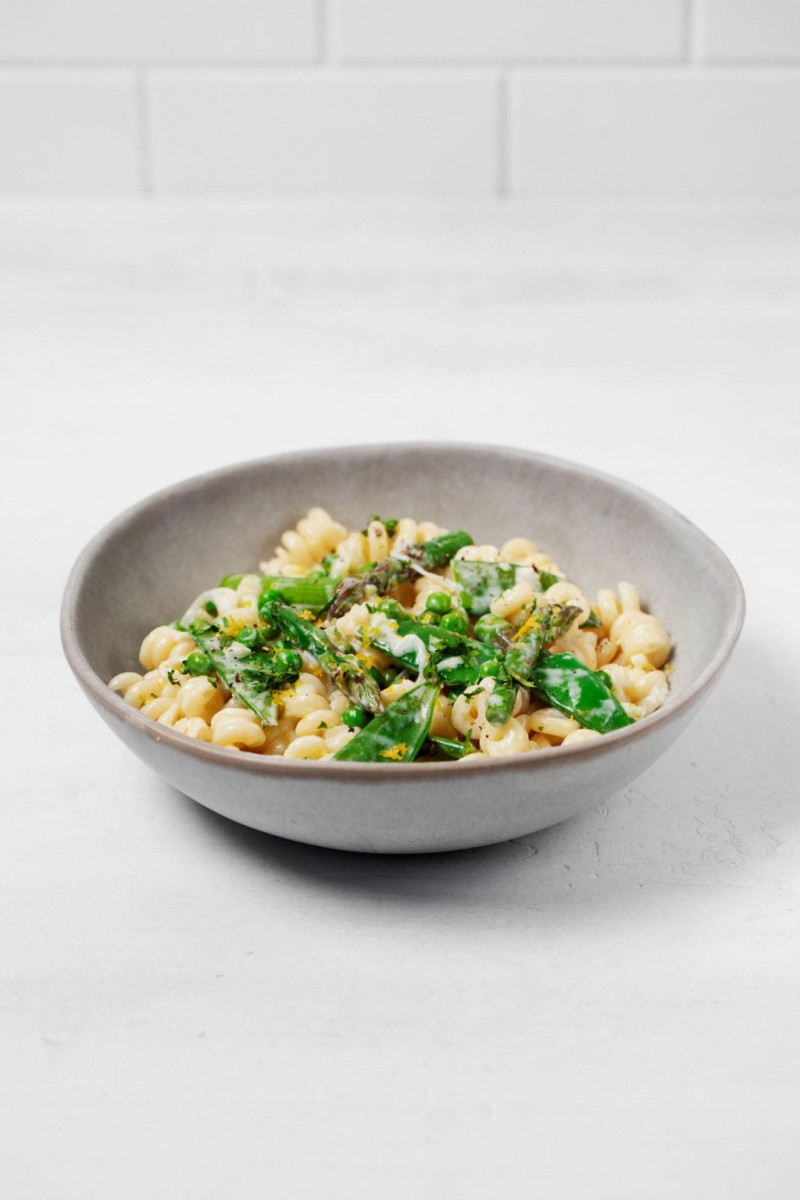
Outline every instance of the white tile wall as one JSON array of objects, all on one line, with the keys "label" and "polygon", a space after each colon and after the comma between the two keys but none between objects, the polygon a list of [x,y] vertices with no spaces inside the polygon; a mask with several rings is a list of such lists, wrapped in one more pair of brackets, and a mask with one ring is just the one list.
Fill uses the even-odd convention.
[{"label": "white tile wall", "polygon": [[169,193],[182,192],[336,193],[375,195],[491,195],[495,185],[496,81],[464,74],[453,80],[413,75],[387,77],[331,73],[280,78],[262,74],[157,72],[151,83],[155,190]]},{"label": "white tile wall", "polygon": [[556,76],[519,78],[514,85],[511,109],[512,149],[512,191],[521,195],[697,196],[716,192],[734,196],[800,193],[800,157],[797,153],[800,78],[749,78],[745,88],[737,78],[707,74],[648,76],[638,72],[627,77],[604,76],[586,77]]},{"label": "white tile wall", "polygon": [[710,59],[746,62],[751,61],[800,62],[800,0],[706,0],[705,22],[707,51]]},{"label": "white tile wall", "polygon": [[131,72],[62,72],[40,70],[23,72],[0,70],[0,191],[7,193],[132,193],[139,185],[139,145],[136,79]]},{"label": "white tile wall", "polygon": [[0,7],[0,61],[94,62],[229,61],[311,61],[317,55],[316,0],[68,0],[2,0]]},{"label": "white tile wall", "polygon": [[678,59],[682,49],[685,0],[471,0],[337,0],[331,40],[344,61],[466,61],[619,60]]},{"label": "white tile wall", "polygon": [[69,0],[0,0],[0,191],[73,192],[111,191],[512,195],[787,195],[800,191],[796,133],[800,79],[800,0]]}]

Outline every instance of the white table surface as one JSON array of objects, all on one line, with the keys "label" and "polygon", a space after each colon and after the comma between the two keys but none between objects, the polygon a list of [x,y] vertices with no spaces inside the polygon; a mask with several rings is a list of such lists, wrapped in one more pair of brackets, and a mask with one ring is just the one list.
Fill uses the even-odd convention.
[{"label": "white table surface", "polygon": [[[653,206],[649,208],[101,202],[0,204],[0,384],[3,400],[5,686],[2,848],[4,1196],[31,1198],[537,1197],[546,1200],[783,1200],[800,1194],[799,946],[797,405],[800,376],[800,208]],[[310,444],[451,438],[527,446],[594,465],[650,488],[702,526],[728,553],[744,578],[750,610],[739,650],[715,695],[674,749],[612,803],[557,828],[483,851],[401,859],[349,856],[271,839],[209,814],[150,774],[94,716],[62,661],[56,629],[61,587],[85,540],[122,508],[166,483],[229,462]]]}]

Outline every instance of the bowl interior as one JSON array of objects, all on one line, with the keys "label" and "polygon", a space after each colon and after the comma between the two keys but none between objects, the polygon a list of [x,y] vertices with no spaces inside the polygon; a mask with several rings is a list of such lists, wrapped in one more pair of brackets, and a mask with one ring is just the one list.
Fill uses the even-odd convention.
[{"label": "bowl interior", "polygon": [[697,528],[669,507],[635,488],[582,467],[519,451],[473,446],[426,445],[352,448],[310,452],[236,466],[183,483],[147,500],[112,523],[85,552],[72,625],[79,649],[102,681],[122,670],[136,668],[138,646],[149,628],[178,618],[197,593],[216,584],[225,573],[252,570],[272,551],[280,535],[314,505],[320,505],[349,527],[360,528],[371,513],[433,520],[449,528],[466,528],[477,541],[497,544],[514,535],[532,537],[588,595],[627,579],[639,588],[642,601],[668,627],[675,645],[672,697],[685,691],[712,660],[740,605],[736,576],[726,558]]}]

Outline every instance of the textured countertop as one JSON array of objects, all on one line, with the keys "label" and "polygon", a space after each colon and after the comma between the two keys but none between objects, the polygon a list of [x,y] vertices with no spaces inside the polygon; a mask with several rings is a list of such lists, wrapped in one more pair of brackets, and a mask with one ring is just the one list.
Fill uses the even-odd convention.
[{"label": "textured countertop", "polygon": [[[16,1200],[163,1197],[538,1197],[545,1200],[794,1200],[800,1187],[800,1053],[797,538],[798,388],[800,365],[800,209],[749,206],[545,207],[450,205],[37,203],[0,204],[0,387],[4,400],[4,770],[0,841],[3,938],[3,1193]],[[217,465],[305,445],[451,437],[525,446],[591,464],[650,488],[706,530],[734,560],[748,590],[748,622],[733,662],[707,705],[673,750],[610,804],[554,829],[481,851],[404,859],[342,855],[271,839],[209,814],[150,774],[95,717],[68,672],[57,643],[57,611],[67,571],[84,542],[120,509],[162,485]]]}]

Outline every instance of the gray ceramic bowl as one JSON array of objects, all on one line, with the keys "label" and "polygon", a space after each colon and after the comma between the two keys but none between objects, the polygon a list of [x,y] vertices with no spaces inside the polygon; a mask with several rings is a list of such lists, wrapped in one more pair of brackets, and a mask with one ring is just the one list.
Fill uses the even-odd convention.
[{"label": "gray ceramic bowl", "polygon": [[[394,445],[311,451],[238,465],[178,484],[129,509],[98,534],[79,557],[67,585],[62,612],[62,641],[72,670],[99,714],[135,754],[172,785],[212,810],[247,825],[294,840],[357,851],[412,852],[454,849],[488,844],[540,829],[600,804],[643,772],[674,742],[710,692],[740,633],[744,611],[743,589],[733,567],[717,546],[680,514],[642,490],[588,468],[518,450],[470,445]],[[136,668],[139,643],[151,626],[172,620],[194,596],[228,572],[252,569],[275,545],[281,532],[317,503],[354,528],[371,512],[413,516],[468,529],[478,542],[499,543],[514,535],[532,536],[588,593],[628,578],[670,631],[675,645],[670,698],[666,706],[637,725],[573,747],[471,762],[397,765],[287,761],[200,744],[141,715],[107,687],[107,680],[119,671]]]}]

